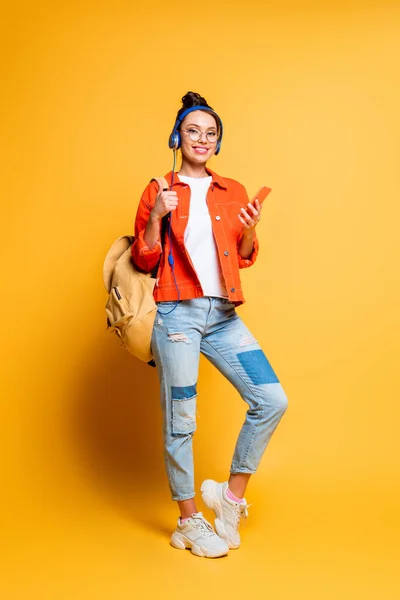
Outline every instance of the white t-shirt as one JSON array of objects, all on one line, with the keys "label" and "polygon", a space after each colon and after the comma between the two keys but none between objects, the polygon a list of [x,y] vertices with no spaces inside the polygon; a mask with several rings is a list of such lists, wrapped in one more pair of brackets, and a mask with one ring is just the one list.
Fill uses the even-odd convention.
[{"label": "white t-shirt", "polygon": [[189,217],[185,231],[184,240],[185,246],[195,269],[205,296],[228,297],[227,289],[224,282],[215,242],[213,234],[211,220],[206,200],[207,191],[210,185],[212,177],[197,178],[179,175],[179,179],[190,186],[191,191]]}]

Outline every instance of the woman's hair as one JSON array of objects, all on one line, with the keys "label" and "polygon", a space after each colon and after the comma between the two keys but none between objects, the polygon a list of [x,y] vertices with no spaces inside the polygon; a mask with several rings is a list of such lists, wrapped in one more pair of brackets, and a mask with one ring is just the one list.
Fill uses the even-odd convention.
[{"label": "woman's hair", "polygon": [[[181,109],[177,112],[177,120],[183,112],[188,109],[197,106],[204,106],[208,108],[213,111],[214,110],[207,102],[204,97],[201,96],[197,93],[189,91],[182,97],[182,105]],[[216,118],[217,128],[219,133],[220,127],[219,120],[220,119]]]}]

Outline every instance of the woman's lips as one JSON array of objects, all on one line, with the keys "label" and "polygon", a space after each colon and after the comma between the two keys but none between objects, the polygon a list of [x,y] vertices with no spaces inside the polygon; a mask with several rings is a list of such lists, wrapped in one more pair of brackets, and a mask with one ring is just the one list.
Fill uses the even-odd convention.
[{"label": "woman's lips", "polygon": [[194,151],[200,154],[206,154],[208,152],[208,148],[200,147],[195,147],[194,145],[193,149],[196,150]]}]

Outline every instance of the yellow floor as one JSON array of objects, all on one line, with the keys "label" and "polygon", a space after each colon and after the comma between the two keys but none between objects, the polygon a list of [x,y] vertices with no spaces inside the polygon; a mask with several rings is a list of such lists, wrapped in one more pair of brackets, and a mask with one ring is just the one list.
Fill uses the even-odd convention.
[{"label": "yellow floor", "polygon": [[[399,560],[399,490],[384,487],[382,482],[315,481],[310,483],[273,477],[265,487],[259,487],[255,480],[247,500],[253,503],[247,522],[242,528],[242,547],[221,559],[201,559],[186,551],[175,550],[168,543],[176,518],[175,506],[168,503],[167,493],[162,493],[146,508],[145,500],[128,495],[117,505],[95,503],[92,489],[77,502],[69,504],[67,491],[63,510],[64,522],[59,507],[53,514],[49,503],[46,519],[32,513],[27,503],[19,531],[14,531],[13,545],[3,559],[3,599],[37,598],[43,600],[88,600],[146,598],[214,598],[221,594],[242,595],[251,598],[308,599],[370,599],[398,600],[400,593],[398,570]],[[199,503],[207,518],[213,515]]]}]

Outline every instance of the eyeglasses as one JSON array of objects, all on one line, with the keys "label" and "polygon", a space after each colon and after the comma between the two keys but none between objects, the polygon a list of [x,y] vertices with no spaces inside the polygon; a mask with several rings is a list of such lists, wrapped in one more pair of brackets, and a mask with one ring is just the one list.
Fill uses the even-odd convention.
[{"label": "eyeglasses", "polygon": [[194,128],[190,128],[186,130],[182,129],[181,131],[182,131],[188,134],[189,138],[193,141],[197,141],[201,138],[203,133],[205,133],[207,139],[209,143],[214,143],[218,140],[218,135],[217,131],[210,131],[204,132]]}]

